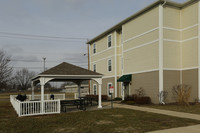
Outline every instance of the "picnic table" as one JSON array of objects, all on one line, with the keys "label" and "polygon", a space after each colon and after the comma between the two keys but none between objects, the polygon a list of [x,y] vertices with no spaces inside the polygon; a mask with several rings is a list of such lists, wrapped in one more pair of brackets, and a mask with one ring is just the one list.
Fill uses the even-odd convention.
[{"label": "picnic table", "polygon": [[72,106],[74,106],[78,109],[86,111],[84,110],[86,110],[86,106],[85,101],[84,99],[78,99],[74,100],[62,100],[60,101],[61,105],[61,110],[65,112],[66,112],[67,108],[67,107]]},{"label": "picnic table", "polygon": [[89,97],[85,96],[87,97],[79,97],[79,99],[87,101],[86,102],[87,107],[89,104],[92,106],[94,100],[95,101],[97,102],[97,100],[93,97]]}]

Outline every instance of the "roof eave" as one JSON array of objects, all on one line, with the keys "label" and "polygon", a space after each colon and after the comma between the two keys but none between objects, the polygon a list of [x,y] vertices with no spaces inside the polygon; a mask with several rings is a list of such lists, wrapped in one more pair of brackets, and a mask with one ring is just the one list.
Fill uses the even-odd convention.
[{"label": "roof eave", "polygon": [[157,0],[156,1],[145,8],[139,11],[126,19],[115,25],[109,29],[97,36],[87,42],[87,44],[91,44],[98,40],[99,39],[112,32],[118,29],[122,28],[122,25],[135,18],[149,10],[155,7],[160,4],[162,4],[166,1],[166,3],[164,4],[178,8],[183,8],[195,2],[200,1],[198,0],[191,0],[184,3],[179,3],[168,0]]}]

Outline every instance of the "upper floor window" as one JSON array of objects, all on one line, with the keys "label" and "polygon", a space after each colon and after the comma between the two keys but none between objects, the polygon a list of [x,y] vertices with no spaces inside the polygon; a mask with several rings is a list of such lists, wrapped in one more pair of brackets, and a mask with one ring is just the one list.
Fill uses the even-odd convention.
[{"label": "upper floor window", "polygon": [[112,60],[110,58],[108,61],[108,71],[112,71]]},{"label": "upper floor window", "polygon": [[94,42],[93,47],[93,54],[97,53],[96,52],[96,44]]},{"label": "upper floor window", "polygon": [[108,48],[111,47],[112,43],[112,36],[110,34],[107,39],[108,39],[107,43],[108,41]]},{"label": "upper floor window", "polygon": [[96,72],[96,64],[94,64],[93,67],[93,71]]}]

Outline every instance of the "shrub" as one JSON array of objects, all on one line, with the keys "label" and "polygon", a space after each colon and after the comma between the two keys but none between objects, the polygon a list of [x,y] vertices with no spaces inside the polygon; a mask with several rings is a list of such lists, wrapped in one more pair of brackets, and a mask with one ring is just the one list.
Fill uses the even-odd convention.
[{"label": "shrub", "polygon": [[187,85],[185,85],[179,84],[181,85],[177,85],[173,87],[172,92],[175,98],[175,99],[179,104],[184,105],[184,104],[189,105],[189,99],[191,92],[191,87]]},{"label": "shrub", "polygon": [[125,101],[135,101],[135,98],[138,96],[134,94],[132,95],[127,95],[124,100]]},{"label": "shrub", "polygon": [[112,100],[117,101],[121,101],[123,99],[119,97],[117,97]]},{"label": "shrub", "polygon": [[136,95],[139,97],[143,97],[145,94],[144,90],[141,86],[139,89],[136,89]]},{"label": "shrub", "polygon": [[150,104],[151,102],[151,101],[150,97],[144,96],[142,97],[138,97],[135,99],[135,103],[138,104]]}]

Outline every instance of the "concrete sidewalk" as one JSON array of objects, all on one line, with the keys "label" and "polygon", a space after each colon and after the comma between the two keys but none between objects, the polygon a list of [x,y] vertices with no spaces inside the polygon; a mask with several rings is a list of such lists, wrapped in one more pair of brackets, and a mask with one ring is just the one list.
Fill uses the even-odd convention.
[{"label": "concrete sidewalk", "polygon": [[149,132],[147,133],[200,133],[200,125],[196,125],[192,126],[183,127],[175,128],[167,129],[165,130],[161,130]]},{"label": "concrete sidewalk", "polygon": [[117,104],[115,102],[114,107],[121,108],[131,109],[136,110],[150,112],[160,114],[172,116],[183,118],[193,119],[196,120],[200,120],[200,115],[196,114],[187,113],[172,111],[158,109],[143,107],[135,106],[131,105],[119,104]]}]

